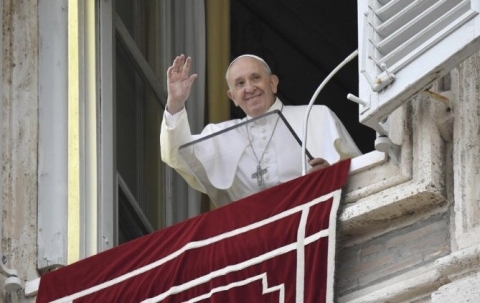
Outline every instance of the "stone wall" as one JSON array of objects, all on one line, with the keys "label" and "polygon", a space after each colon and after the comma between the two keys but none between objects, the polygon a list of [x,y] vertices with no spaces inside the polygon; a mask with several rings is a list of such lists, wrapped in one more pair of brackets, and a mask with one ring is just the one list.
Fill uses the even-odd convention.
[{"label": "stone wall", "polygon": [[[341,222],[338,242],[336,290],[338,302],[468,302],[480,302],[480,198],[480,72],[480,56],[476,54],[461,64],[444,79],[433,84],[431,90],[447,97],[449,102],[420,94],[389,117],[392,140],[401,146],[391,150],[387,160],[360,172],[351,175],[340,215]],[[2,251],[6,261],[5,266],[16,270],[22,282],[34,280],[38,275],[36,267],[37,245],[38,73],[38,46],[42,39],[38,35],[37,2],[26,0],[3,0],[3,61],[1,111],[2,206]],[[23,292],[9,294],[2,288],[1,302],[10,302],[17,298],[22,302],[35,300],[23,298]],[[6,276],[0,275],[1,286]]]},{"label": "stone wall", "polygon": [[446,77],[435,82],[429,89],[430,93],[422,93],[396,111],[391,117],[390,128],[403,131],[404,136],[392,135],[395,142],[401,145],[397,150],[391,150],[387,161],[351,176],[346,189],[345,204],[340,216],[342,220],[337,261],[336,296],[340,302],[480,302],[478,287],[480,283],[480,185],[480,138],[480,56],[476,54],[461,64]]},{"label": "stone wall", "polygon": [[[3,0],[3,72],[2,76],[3,94],[1,99],[2,149],[2,180],[3,192],[1,204],[3,202],[2,249],[8,268],[16,270],[22,283],[38,276],[36,269],[37,197],[37,142],[38,134],[37,57],[39,40],[37,22],[37,6],[36,1],[22,0]],[[25,302],[22,290],[15,294],[5,293],[3,286],[0,301],[10,302],[17,298],[21,302]],[[5,276],[1,275],[0,280],[0,285],[4,285]]]}]

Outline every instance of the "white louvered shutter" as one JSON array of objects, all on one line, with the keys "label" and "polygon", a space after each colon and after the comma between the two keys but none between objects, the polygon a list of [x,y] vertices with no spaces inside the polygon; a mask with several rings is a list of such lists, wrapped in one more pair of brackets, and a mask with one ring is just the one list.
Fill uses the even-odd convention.
[{"label": "white louvered shutter", "polygon": [[469,56],[480,49],[479,39],[480,29],[479,0],[358,0],[359,64],[360,76],[359,97],[368,104],[360,106],[360,122],[375,129],[381,134],[386,134],[380,123],[393,111],[418,92],[424,89],[434,80],[444,75]]}]

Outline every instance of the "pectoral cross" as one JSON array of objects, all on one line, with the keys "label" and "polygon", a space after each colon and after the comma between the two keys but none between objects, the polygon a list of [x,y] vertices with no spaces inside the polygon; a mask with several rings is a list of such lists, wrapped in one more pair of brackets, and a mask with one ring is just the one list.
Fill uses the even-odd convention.
[{"label": "pectoral cross", "polygon": [[251,176],[252,179],[256,178],[257,180],[257,185],[258,187],[262,187],[263,185],[263,175],[267,173],[267,168],[262,169],[260,165],[257,165],[257,169],[255,174],[254,172]]}]

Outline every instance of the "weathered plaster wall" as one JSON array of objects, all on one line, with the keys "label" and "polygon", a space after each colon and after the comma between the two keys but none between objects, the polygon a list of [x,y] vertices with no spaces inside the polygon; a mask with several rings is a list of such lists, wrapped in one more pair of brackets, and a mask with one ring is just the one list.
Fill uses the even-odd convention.
[{"label": "weathered plaster wall", "polygon": [[[23,282],[37,277],[36,264],[37,168],[37,131],[38,127],[37,110],[37,58],[38,48],[37,5],[36,1],[24,0],[4,0],[3,33],[3,91],[1,111],[3,152],[2,156],[3,208],[3,222],[2,249],[7,261],[7,267],[17,270],[20,278]],[[1,300],[8,302],[14,299],[12,295],[3,293]],[[26,302],[22,297],[23,291],[18,292],[20,302]],[[0,276],[0,283],[3,287],[4,276]]]},{"label": "weathered plaster wall", "polygon": [[[451,105],[420,95],[391,115],[392,139],[403,146],[387,162],[351,177],[346,191],[345,204],[341,214],[341,238],[339,244],[337,275],[337,294],[340,302],[460,302],[480,300],[480,177],[480,55],[476,54],[461,64],[451,74],[450,90],[437,83],[432,88],[450,99]],[[22,281],[32,280],[38,276],[36,268],[37,218],[38,65],[37,60],[38,47],[37,2],[28,0],[4,0],[3,39],[3,94],[1,100],[2,141],[3,145],[2,162],[3,205],[2,248],[8,267],[17,270]],[[10,302],[14,298],[4,292],[0,298],[0,302]],[[26,301],[19,292],[20,301]],[[5,276],[0,276],[1,286]]]},{"label": "weathered plaster wall", "polygon": [[480,302],[480,210],[480,123],[480,56],[478,53],[462,63],[445,78],[435,82],[430,89],[448,98],[448,102],[422,95],[418,95],[395,113],[398,119],[393,124],[393,128],[404,130],[405,136],[398,142],[402,144],[400,155],[391,157],[389,161],[351,177],[347,189],[344,207],[341,214],[343,237],[339,239],[339,244],[336,287],[338,302]]},{"label": "weathered plaster wall", "polygon": [[450,302],[478,302],[480,298],[480,289],[479,284],[480,278],[480,274],[476,273],[468,277],[460,279],[454,283],[447,284],[441,287],[431,295],[431,302],[437,303]]},{"label": "weathered plaster wall", "polygon": [[465,248],[475,244],[480,243],[480,56],[478,53],[468,59],[459,66],[458,73],[455,73],[455,78],[457,85],[457,100],[454,109],[454,145],[453,162],[454,168],[455,228],[455,241],[459,249]]},{"label": "weathered plaster wall", "polygon": [[434,215],[424,220],[418,221],[410,225],[389,232],[381,236],[373,238],[358,245],[343,248],[338,257],[340,261],[337,267],[338,274],[341,278],[338,282],[338,290],[337,295],[341,297],[365,288],[369,291],[379,288],[378,285],[385,285],[395,277],[404,277],[422,267],[430,265],[437,259],[450,253],[449,221],[447,215],[443,213]]}]

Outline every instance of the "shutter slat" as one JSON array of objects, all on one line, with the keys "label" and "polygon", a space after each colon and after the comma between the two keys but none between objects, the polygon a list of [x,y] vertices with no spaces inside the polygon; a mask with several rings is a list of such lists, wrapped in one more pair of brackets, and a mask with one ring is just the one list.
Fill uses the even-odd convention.
[{"label": "shutter slat", "polygon": [[[404,6],[401,10],[397,10],[395,15],[376,27],[376,31],[378,32],[381,37],[385,38],[392,34],[410,21],[417,17],[424,11],[436,4],[439,0],[427,0],[423,1],[411,1],[410,5]],[[394,3],[403,3],[403,1],[397,1]]]},{"label": "shutter slat", "polygon": [[[417,10],[409,15],[400,15],[395,19],[400,19],[404,25],[379,43],[378,46],[380,52],[385,55],[389,53],[413,37],[421,38],[425,40],[429,38],[428,36],[416,34],[421,32],[435,34],[435,30],[427,30],[433,26],[440,19],[445,19],[445,16],[451,15],[447,13],[456,8],[454,7],[463,1],[459,0],[449,0],[447,1],[440,1],[422,11]],[[453,22],[455,17],[456,16],[450,16],[447,21]],[[468,10],[469,8],[467,3],[463,2],[463,6]],[[421,2],[434,2],[434,0],[429,0]],[[460,15],[456,15],[457,18]]]},{"label": "shutter slat", "polygon": [[[384,62],[387,66],[394,67],[402,58],[413,57],[411,53],[415,53],[418,55],[428,50],[427,48],[421,46],[434,45],[436,41],[439,41],[446,34],[454,30],[474,16],[473,12],[470,11],[468,4],[462,3],[453,10],[450,11],[445,15],[438,19],[423,30],[414,35],[400,46],[391,52],[386,56],[382,58],[381,62]],[[402,66],[396,66],[394,70],[398,70]]]},{"label": "shutter slat", "polygon": [[[395,59],[405,55],[409,50],[413,51],[424,42],[433,37],[443,27],[447,27],[449,22],[452,23],[464,13],[470,9],[471,1],[459,0],[424,0],[413,2],[386,21],[375,28],[372,36],[368,37],[368,41],[374,46],[374,52],[369,51],[369,57],[374,59],[378,66],[380,62],[386,62],[388,66],[395,65]],[[378,18],[377,13],[396,8],[400,8],[401,4],[409,2],[411,0],[399,0],[395,1],[391,1],[383,7],[377,8],[377,11],[373,11],[374,15]],[[377,68],[372,74],[382,73],[381,69]],[[369,22],[370,25],[375,22],[380,22],[379,18]]]},{"label": "shutter slat", "polygon": [[389,4],[387,3],[394,1],[392,0],[378,0],[378,3],[383,6]]},{"label": "shutter slat", "polygon": [[480,0],[357,0],[359,29],[359,99],[364,101],[359,108],[359,121],[375,130],[381,135],[388,135],[388,128],[383,124],[388,115],[420,91],[424,90],[436,79],[443,76],[468,57],[480,50]]},{"label": "shutter slat", "polygon": [[405,0],[401,1],[392,1],[382,7],[375,12],[377,16],[382,22],[386,22],[391,18],[412,4],[416,0]]}]

